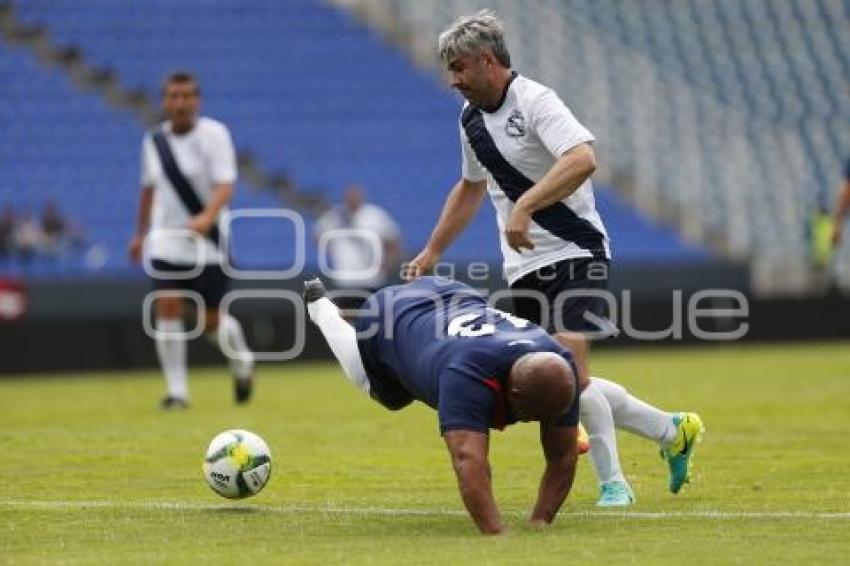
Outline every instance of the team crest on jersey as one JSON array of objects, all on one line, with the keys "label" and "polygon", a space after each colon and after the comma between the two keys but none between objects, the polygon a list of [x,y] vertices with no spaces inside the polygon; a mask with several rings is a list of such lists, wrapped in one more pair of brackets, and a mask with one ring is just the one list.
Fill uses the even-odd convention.
[{"label": "team crest on jersey", "polygon": [[516,108],[508,117],[505,128],[508,136],[516,138],[523,137],[526,132],[524,115]]}]

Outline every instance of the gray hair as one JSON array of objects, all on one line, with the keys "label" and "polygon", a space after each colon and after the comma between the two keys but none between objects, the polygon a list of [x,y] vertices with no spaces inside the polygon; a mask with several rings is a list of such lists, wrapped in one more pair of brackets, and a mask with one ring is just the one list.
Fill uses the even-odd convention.
[{"label": "gray hair", "polygon": [[474,15],[461,17],[456,20],[444,31],[440,35],[438,41],[438,48],[440,59],[445,63],[458,56],[479,54],[483,49],[490,49],[499,63],[506,67],[511,68],[510,54],[505,43],[503,22],[489,9],[484,9]]}]

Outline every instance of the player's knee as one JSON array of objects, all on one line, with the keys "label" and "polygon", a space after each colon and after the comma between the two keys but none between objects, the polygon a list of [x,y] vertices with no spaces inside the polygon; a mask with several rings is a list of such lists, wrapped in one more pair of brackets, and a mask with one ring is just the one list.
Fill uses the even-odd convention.
[{"label": "player's knee", "polygon": [[217,330],[219,326],[220,322],[220,314],[218,309],[208,309],[205,314],[205,322],[204,326],[206,332],[212,332]]},{"label": "player's knee", "polygon": [[166,297],[161,297],[156,300],[156,312],[157,318],[164,319],[173,319],[182,318],[183,314],[183,302],[181,297],[172,297],[164,296]]}]

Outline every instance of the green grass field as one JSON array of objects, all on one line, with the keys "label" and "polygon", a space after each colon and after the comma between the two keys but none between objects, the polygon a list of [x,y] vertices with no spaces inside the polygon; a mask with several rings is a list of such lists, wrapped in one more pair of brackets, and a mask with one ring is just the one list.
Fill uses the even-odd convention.
[{"label": "green grass field", "polygon": [[[596,491],[590,461],[581,461],[576,486],[554,527],[537,532],[524,526],[542,466],[534,425],[521,425],[493,435],[492,457],[497,498],[510,526],[507,537],[481,538],[463,510],[433,412],[419,405],[394,414],[359,396],[330,364],[266,366],[259,370],[258,397],[251,407],[233,407],[230,382],[225,370],[195,370],[192,375],[193,408],[187,412],[163,414],[155,408],[163,387],[157,372],[0,380],[0,434],[3,480],[0,484],[0,563],[305,563],[689,563],[817,563],[846,561],[850,547],[850,443],[850,343],[749,348],[650,349],[596,353],[594,372],[623,383],[637,394],[665,408],[698,410],[708,425],[705,440],[697,451],[695,484],[676,497],[666,492],[666,470],[653,445],[621,433],[622,463],[637,493],[638,504],[626,512],[598,512],[594,506]],[[233,503],[208,490],[200,471],[206,443],[220,430],[238,427],[256,431],[268,441],[275,455],[272,479],[264,491],[253,499]]]}]

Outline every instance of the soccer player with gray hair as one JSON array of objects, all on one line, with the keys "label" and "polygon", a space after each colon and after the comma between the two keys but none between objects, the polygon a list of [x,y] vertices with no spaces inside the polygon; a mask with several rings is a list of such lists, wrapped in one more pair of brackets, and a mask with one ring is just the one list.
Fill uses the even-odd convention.
[{"label": "soccer player with gray hair", "polygon": [[665,413],[632,396],[622,386],[588,374],[589,339],[614,335],[618,331],[608,317],[608,303],[601,295],[607,289],[610,255],[608,236],[596,207],[590,178],[596,167],[592,135],[575,117],[554,91],[512,70],[502,22],[488,9],[473,15],[460,18],[438,37],[439,54],[450,76],[451,85],[467,100],[460,117],[459,132],[462,149],[462,177],[450,192],[439,219],[424,249],[408,266],[404,275],[410,279],[432,270],[445,250],[470,222],[488,191],[499,221],[505,276],[512,290],[515,314],[542,326],[573,353],[578,372],[581,420],[590,435],[590,453],[600,481],[600,506],[621,506],[633,504],[634,495],[621,470],[616,444],[615,425],[659,443],[670,468],[670,490],[675,494],[690,477],[691,455],[704,427],[696,413]]}]

